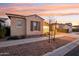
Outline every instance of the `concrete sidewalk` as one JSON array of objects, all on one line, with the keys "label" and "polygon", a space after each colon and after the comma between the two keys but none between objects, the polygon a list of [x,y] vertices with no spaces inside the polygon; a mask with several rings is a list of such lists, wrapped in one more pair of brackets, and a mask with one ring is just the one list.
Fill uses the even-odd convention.
[{"label": "concrete sidewalk", "polygon": [[[47,38],[49,37],[40,37],[38,38],[29,38],[17,40],[13,40],[9,41],[0,42],[0,47],[6,47],[16,45],[29,43],[34,42],[45,40],[49,39]],[[66,36],[68,35],[56,35],[56,37],[61,37]]]}]

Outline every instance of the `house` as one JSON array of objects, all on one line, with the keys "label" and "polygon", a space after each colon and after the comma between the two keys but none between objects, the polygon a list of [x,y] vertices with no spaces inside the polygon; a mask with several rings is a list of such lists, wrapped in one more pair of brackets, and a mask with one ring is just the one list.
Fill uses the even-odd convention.
[{"label": "house", "polygon": [[57,28],[62,30],[64,30],[62,29],[67,30],[67,32],[72,32],[72,24],[70,23],[66,23],[64,24],[57,24]]},{"label": "house", "polygon": [[61,31],[61,32],[65,31],[68,32],[72,32],[72,24],[70,23],[60,24],[62,23],[55,23],[57,24],[53,23],[52,26],[53,31],[55,27],[56,24],[56,28],[57,30],[55,31]]},{"label": "house", "polygon": [[49,32],[49,25],[45,20],[43,23],[43,34],[45,34]]},{"label": "house", "polygon": [[13,14],[6,13],[6,15],[10,18],[11,22],[11,24],[10,31],[11,31],[10,35],[13,36],[26,36],[24,37],[33,36],[38,36],[43,34],[43,23],[44,19],[39,16],[35,14],[33,15],[25,16],[21,15]]},{"label": "house", "polygon": [[68,31],[68,32],[72,32],[72,24],[70,23],[66,23],[65,25],[65,29],[69,30]]},{"label": "house", "polygon": [[4,18],[0,17],[0,26],[5,26],[5,21],[9,18]]}]

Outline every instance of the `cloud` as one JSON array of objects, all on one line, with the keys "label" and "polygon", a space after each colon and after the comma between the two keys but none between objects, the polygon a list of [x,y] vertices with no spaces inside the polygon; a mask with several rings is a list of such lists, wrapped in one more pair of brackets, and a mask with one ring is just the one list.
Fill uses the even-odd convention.
[{"label": "cloud", "polygon": [[[74,13],[76,13],[74,14],[79,13],[79,4],[56,4],[42,3],[11,3],[13,4],[9,3],[4,3],[2,4],[1,2],[0,7],[0,11],[1,11],[4,13],[8,12],[9,13],[14,13],[27,15],[36,13],[37,14],[41,15],[42,16],[55,15],[63,14],[67,14],[70,13],[70,14]],[[1,12],[0,13],[3,14]]]}]

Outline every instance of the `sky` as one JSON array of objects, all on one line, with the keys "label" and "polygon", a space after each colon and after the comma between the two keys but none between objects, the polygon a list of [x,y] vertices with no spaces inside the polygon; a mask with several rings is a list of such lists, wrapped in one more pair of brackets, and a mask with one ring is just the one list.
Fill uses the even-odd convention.
[{"label": "sky", "polygon": [[59,4],[53,3],[0,3],[0,16],[5,16],[5,13],[10,13],[14,14],[27,15],[36,14],[42,17],[47,20],[49,20],[50,19],[50,15],[51,17],[52,22],[55,22],[53,21],[57,20],[57,22],[62,23],[70,23],[70,22],[74,25],[79,25],[79,4],[75,3],[76,4],[70,3],[72,4],[65,3],[67,4],[62,3],[64,4],[58,3]]}]

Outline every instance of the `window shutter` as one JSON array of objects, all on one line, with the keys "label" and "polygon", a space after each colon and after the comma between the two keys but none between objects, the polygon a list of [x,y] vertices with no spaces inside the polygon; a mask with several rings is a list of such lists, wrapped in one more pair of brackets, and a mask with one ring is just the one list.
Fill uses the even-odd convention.
[{"label": "window shutter", "polygon": [[38,22],[38,29],[40,32],[40,22]]},{"label": "window shutter", "polygon": [[30,26],[32,32],[33,30],[33,22],[31,20],[31,25]]}]

